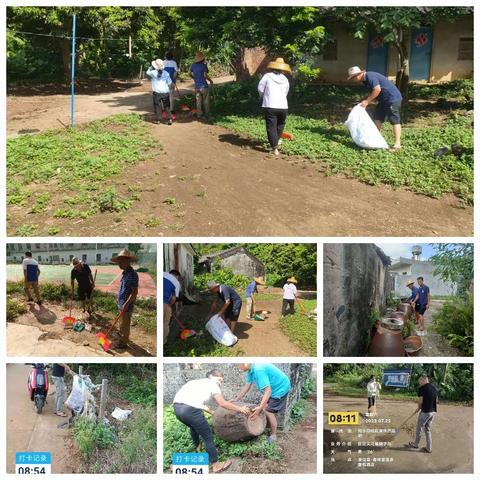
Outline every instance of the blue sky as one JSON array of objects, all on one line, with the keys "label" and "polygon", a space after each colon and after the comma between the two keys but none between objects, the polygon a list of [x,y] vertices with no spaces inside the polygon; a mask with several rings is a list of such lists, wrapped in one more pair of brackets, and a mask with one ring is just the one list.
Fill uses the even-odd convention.
[{"label": "blue sky", "polygon": [[435,252],[434,248],[430,244],[420,243],[404,243],[400,244],[390,243],[377,243],[376,245],[382,249],[387,255],[394,259],[398,259],[400,256],[408,258],[411,258],[412,253],[411,253],[413,245],[420,245],[422,248],[422,253],[421,258],[425,260],[429,259]]}]

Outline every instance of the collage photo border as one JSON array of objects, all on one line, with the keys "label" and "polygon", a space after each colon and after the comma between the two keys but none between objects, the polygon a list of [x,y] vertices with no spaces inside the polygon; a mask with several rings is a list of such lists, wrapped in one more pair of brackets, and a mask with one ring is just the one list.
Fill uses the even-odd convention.
[{"label": "collage photo border", "polygon": [[[474,222],[474,237],[222,237],[22,237],[8,237],[6,211],[6,174],[0,176],[0,212],[1,249],[0,262],[6,266],[6,244],[11,243],[46,243],[55,238],[55,243],[153,243],[157,245],[157,357],[129,357],[113,358],[91,357],[34,357],[35,361],[75,363],[151,363],[157,365],[157,461],[158,469],[156,474],[143,474],[141,478],[171,478],[162,472],[163,442],[162,414],[163,398],[163,366],[167,364],[192,363],[192,357],[164,357],[161,332],[163,311],[161,307],[162,288],[159,274],[163,272],[163,245],[171,243],[306,243],[317,243],[317,308],[319,313],[317,319],[317,357],[194,357],[195,363],[238,363],[258,360],[275,363],[311,362],[317,366],[317,474],[261,474],[261,478],[267,480],[284,478],[291,479],[317,479],[322,478],[357,479],[363,474],[323,474],[323,366],[327,363],[384,363],[396,357],[323,357],[323,245],[329,243],[474,243],[474,271],[480,271],[480,258],[477,250],[479,243],[478,221]],[[7,474],[6,444],[7,440],[7,401],[6,397],[7,383],[7,363],[32,363],[32,357],[8,357],[6,346],[6,326],[0,329],[0,388],[3,392],[0,396],[0,452],[0,475],[6,478],[19,478],[14,474]],[[428,357],[405,357],[401,363],[474,363],[474,399],[480,398],[480,328],[474,328],[474,357],[429,357],[428,362],[420,360]],[[479,437],[480,409],[474,402],[474,474],[456,474],[455,478],[475,479],[480,477],[480,442]],[[6,320],[6,271],[3,267],[0,274],[0,298],[1,312]],[[120,475],[127,480],[137,478],[139,474],[69,474],[68,478],[108,478]],[[448,5],[469,6],[474,2],[457,1],[427,1],[424,5],[439,6]],[[259,478],[256,474],[230,474],[226,472],[208,478],[232,479],[243,478]],[[117,0],[100,0],[90,6],[129,5],[137,2]],[[6,6],[2,6],[0,16],[2,39],[6,39]],[[83,2],[68,0],[47,2],[45,6],[78,5]],[[480,304],[478,285],[474,283],[474,302],[475,322]],[[31,0],[11,1],[6,4],[32,6],[45,3]],[[480,85],[477,77],[474,81],[474,102],[480,101]],[[192,3],[179,0],[162,2],[162,6],[190,5]],[[480,135],[475,135],[474,139],[475,161],[480,150]],[[264,6],[275,6],[292,3],[267,0],[260,3]],[[4,128],[0,138],[2,152],[6,157],[6,136]],[[226,2],[198,1],[195,5],[202,6],[221,5]],[[480,11],[478,8],[473,18],[476,30],[480,30]],[[425,474],[396,474],[401,478],[420,478]],[[0,83],[6,87],[6,68],[1,68]],[[372,2],[345,2],[348,5],[372,6]],[[442,473],[433,475],[439,479],[451,479],[453,474]],[[6,96],[4,92],[0,100],[3,111],[7,111]],[[384,6],[398,6],[399,1],[381,1]],[[377,479],[390,479],[392,474],[374,474]],[[6,53],[0,50],[1,63],[6,66]],[[475,50],[480,46],[480,35],[475,35]],[[315,5],[319,3],[306,0],[297,5]],[[480,70],[479,59],[475,55],[474,68]],[[259,2],[240,2],[239,5],[253,6]],[[474,184],[477,192],[480,186],[477,173]],[[414,6],[415,2],[403,2],[401,6]],[[322,5],[337,5],[332,1],[323,1]],[[478,125],[479,113],[475,111],[475,121]],[[63,478],[58,475],[50,478]],[[139,6],[147,2],[138,2]],[[473,220],[480,218],[476,214]]]}]

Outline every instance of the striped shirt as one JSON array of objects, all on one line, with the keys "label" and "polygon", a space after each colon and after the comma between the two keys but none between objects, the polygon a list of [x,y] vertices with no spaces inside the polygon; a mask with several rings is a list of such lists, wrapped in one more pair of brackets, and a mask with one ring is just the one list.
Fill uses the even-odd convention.
[{"label": "striped shirt", "polygon": [[[123,272],[119,290],[118,295],[118,299],[117,304],[119,309],[122,309],[127,300],[134,289],[138,288],[139,284],[139,280],[138,273],[130,266]],[[128,306],[128,311],[132,311],[134,302],[133,302]]]}]

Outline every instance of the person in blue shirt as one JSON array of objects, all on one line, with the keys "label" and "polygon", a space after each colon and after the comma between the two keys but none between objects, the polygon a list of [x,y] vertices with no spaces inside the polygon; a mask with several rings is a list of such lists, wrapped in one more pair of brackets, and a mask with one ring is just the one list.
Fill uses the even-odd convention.
[{"label": "person in blue shirt", "polygon": [[162,118],[168,118],[168,125],[172,125],[172,118],[170,104],[170,88],[172,81],[170,74],[166,72],[164,63],[161,59],[157,59],[153,61],[146,73],[151,79],[153,95],[153,102],[155,117],[155,123],[159,124]]},{"label": "person in blue shirt", "polygon": [[169,97],[170,103],[170,108],[172,115],[172,119],[175,119],[174,115],[175,109],[174,100],[175,102],[174,94],[176,86],[176,82],[178,78],[178,66],[174,58],[173,52],[169,51],[166,55],[164,62],[164,70],[169,74],[172,81],[170,85],[170,93]]},{"label": "person in blue shirt", "polygon": [[254,277],[253,281],[249,283],[247,287],[245,292],[246,300],[246,319],[251,320],[255,313],[255,296],[258,292],[257,287],[259,285],[264,285],[265,283],[262,277]]},{"label": "person in blue shirt", "polygon": [[190,77],[194,80],[195,87],[197,118],[200,119],[204,115],[208,122],[209,119],[210,109],[209,83],[213,87],[213,82],[209,75],[208,67],[205,60],[205,56],[203,52],[197,52],[194,61],[189,70]]},{"label": "person in blue shirt", "polygon": [[[242,306],[242,302],[241,298],[235,290],[234,288],[220,284],[214,281],[207,282],[207,286],[210,292],[217,294],[218,298],[223,301],[223,305],[217,313],[219,315],[223,318],[232,332],[234,333],[238,320]],[[218,302],[214,301],[211,306],[212,313],[216,312]]]},{"label": "person in blue shirt", "polygon": [[233,400],[233,402],[242,400],[252,388],[254,384],[263,394],[260,404],[254,409],[250,418],[255,419],[262,410],[265,412],[270,429],[270,435],[267,440],[271,443],[276,441],[278,424],[276,414],[285,410],[287,403],[288,395],[291,389],[291,384],[287,375],[274,365],[270,364],[253,364],[245,363],[239,365],[239,369],[244,372],[247,372],[244,386],[239,393]]},{"label": "person in blue shirt", "polygon": [[348,80],[361,82],[370,89],[370,95],[359,104],[365,108],[374,100],[378,101],[374,114],[374,121],[379,131],[382,125],[385,120],[389,121],[393,127],[394,140],[393,151],[401,149],[401,111],[402,97],[401,93],[395,85],[387,78],[383,75],[377,72],[361,70],[357,65],[348,69]]},{"label": "person in blue shirt", "polygon": [[22,263],[24,275],[24,290],[27,297],[27,302],[32,302],[31,289],[33,289],[36,299],[36,303],[40,306],[42,303],[40,296],[39,287],[39,281],[40,271],[38,263],[33,257],[31,252],[27,251],[24,258]]},{"label": "person in blue shirt", "polygon": [[424,336],[424,315],[426,311],[429,307],[431,299],[429,286],[425,285],[423,277],[419,276],[417,279],[418,286],[417,291],[417,299],[415,305],[415,314],[417,321],[419,325],[419,334]]},{"label": "person in blue shirt", "polygon": [[170,323],[175,305],[180,295],[181,285],[180,283],[181,279],[181,275],[178,270],[172,269],[169,273],[165,272],[163,275],[163,343],[166,344],[170,329]]},{"label": "person in blue shirt", "polygon": [[139,278],[138,274],[133,268],[131,264],[137,261],[137,257],[125,249],[112,258],[111,261],[118,264],[119,268],[123,271],[118,293],[117,306],[121,313],[119,330],[120,332],[120,341],[115,344],[113,348],[124,349],[128,347],[131,322],[133,312],[134,304],[138,294]]}]

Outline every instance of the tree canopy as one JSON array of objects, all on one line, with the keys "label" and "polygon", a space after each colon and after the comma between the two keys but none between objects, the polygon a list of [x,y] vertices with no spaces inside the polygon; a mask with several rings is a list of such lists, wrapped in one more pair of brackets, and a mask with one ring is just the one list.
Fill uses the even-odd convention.
[{"label": "tree canopy", "polygon": [[[22,74],[35,78],[48,74],[50,79],[60,73],[67,77],[70,69],[70,39],[73,13],[77,14],[77,27],[80,74],[123,76],[133,75],[140,66],[170,50],[174,51],[177,61],[191,60],[196,50],[205,50],[211,60],[232,67],[241,48],[262,47],[274,56],[282,56],[295,67],[300,78],[318,77],[319,69],[315,67],[315,60],[330,39],[330,28],[342,23],[357,38],[363,38],[370,32],[379,33],[398,50],[400,66],[397,82],[404,91],[409,79],[408,67],[409,63],[408,30],[424,25],[431,25],[441,20],[453,21],[463,15],[473,13],[473,7],[302,7],[293,6],[272,7],[114,7],[7,7],[7,54],[9,78]],[[128,36],[133,39],[132,56],[128,56]],[[23,67],[28,61],[30,68],[27,73]]]}]

